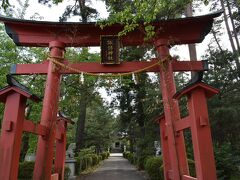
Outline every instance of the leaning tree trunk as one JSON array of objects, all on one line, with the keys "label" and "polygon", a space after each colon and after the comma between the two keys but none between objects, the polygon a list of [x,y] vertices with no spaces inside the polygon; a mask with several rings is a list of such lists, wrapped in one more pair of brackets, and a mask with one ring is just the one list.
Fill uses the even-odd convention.
[{"label": "leaning tree trunk", "polygon": [[229,1],[225,1],[227,2],[227,6],[229,14],[229,17],[231,21],[233,32],[235,39],[235,40],[237,47],[238,56],[239,56],[240,46],[237,33],[233,18],[233,16]]},{"label": "leaning tree trunk", "polygon": [[80,9],[80,13],[82,18],[82,22],[85,23],[87,22],[88,16],[86,5],[85,3],[87,2],[84,0],[78,0],[79,5]]},{"label": "leaning tree trunk", "polygon": [[217,34],[215,30],[214,31],[214,27],[211,32],[212,32],[214,39],[217,44],[218,48],[221,52],[222,54],[223,52],[223,50],[221,46],[217,37]]},{"label": "leaning tree trunk", "polygon": [[224,20],[228,35],[232,50],[234,51],[232,52],[236,52],[236,48],[232,37],[231,32],[229,25],[227,16],[224,3],[224,0],[220,0],[221,4],[224,14]]},{"label": "leaning tree trunk", "polygon": [[[220,0],[221,4],[224,14],[224,20],[228,35],[232,49],[234,54],[237,54],[237,51],[234,43],[233,38],[231,34],[231,31],[229,25],[227,16],[224,3],[224,0]],[[238,77],[240,77],[240,64],[238,59],[236,56],[235,61],[236,64]]]}]

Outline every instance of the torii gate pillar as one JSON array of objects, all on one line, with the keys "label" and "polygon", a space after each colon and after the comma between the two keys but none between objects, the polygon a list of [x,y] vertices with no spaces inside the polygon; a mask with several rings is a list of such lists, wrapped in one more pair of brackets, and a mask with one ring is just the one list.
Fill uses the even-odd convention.
[{"label": "torii gate pillar", "polygon": [[169,179],[180,180],[182,174],[189,174],[187,159],[185,147],[184,137],[182,132],[177,135],[174,130],[174,122],[180,120],[180,115],[178,102],[171,97],[176,93],[176,89],[173,74],[172,64],[171,60],[168,60],[170,55],[169,52],[169,44],[168,40],[164,39],[159,40],[155,41],[155,46],[160,59],[161,58],[163,67],[160,68],[160,79],[164,109],[166,120],[166,131],[168,140],[169,154],[170,164],[169,169],[165,178],[167,180]]},{"label": "torii gate pillar", "polygon": [[[43,104],[42,115],[40,124],[45,126],[49,129],[46,138],[39,136],[38,140],[38,144],[36,156],[36,161],[35,163],[33,179],[38,180],[50,180],[51,178],[52,165],[54,154],[55,131],[57,118],[58,102],[60,92],[60,88],[61,74],[59,73],[59,69],[54,63],[50,61],[48,67],[47,79],[46,82],[44,99]],[[50,52],[50,56],[60,60],[64,58],[65,44],[61,42],[57,41],[53,41],[49,43]]]}]

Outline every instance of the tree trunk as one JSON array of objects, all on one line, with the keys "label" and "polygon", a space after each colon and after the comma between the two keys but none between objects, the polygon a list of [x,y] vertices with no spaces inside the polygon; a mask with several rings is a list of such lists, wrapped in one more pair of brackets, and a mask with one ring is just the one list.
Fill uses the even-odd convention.
[{"label": "tree trunk", "polygon": [[76,146],[76,152],[79,152],[82,147],[83,149],[84,145],[84,133],[85,127],[86,115],[87,103],[87,99],[88,101],[87,96],[86,89],[84,89],[83,91],[82,89],[81,100],[80,98],[79,109],[79,114],[77,124],[76,134],[75,138]]},{"label": "tree trunk", "polygon": [[[225,8],[224,1],[225,0],[220,0],[221,4],[224,14],[224,20],[228,35],[232,49],[234,54],[237,54],[237,51],[232,37],[230,28],[228,22],[228,20]],[[238,77],[240,77],[240,64],[238,59],[236,56],[235,61],[236,64]]]},{"label": "tree trunk", "polygon": [[[197,61],[197,55],[196,48],[195,44],[188,44],[189,54],[191,62],[192,61]],[[185,13],[186,17],[192,17],[193,13],[192,15],[193,10],[192,7],[192,3],[189,3],[187,6]],[[191,76],[193,77],[195,73],[193,72],[191,72]]]},{"label": "tree trunk", "polygon": [[231,21],[233,32],[235,39],[237,47],[238,56],[239,56],[240,46],[237,33],[234,22],[233,17],[233,16],[230,5],[229,1],[225,1],[227,2],[227,6],[229,14],[229,17]]},{"label": "tree trunk", "polygon": [[236,52],[236,48],[232,37],[230,28],[228,22],[228,20],[225,8],[224,1],[225,0],[220,0],[222,8],[224,12],[224,20],[228,35],[231,45],[233,52]]},{"label": "tree trunk", "polygon": [[142,99],[144,99],[146,94],[145,85],[145,83],[147,79],[145,75],[139,75],[138,77],[140,80],[138,84],[136,84],[136,108],[137,114],[136,116],[138,124],[140,128],[141,133],[141,137],[144,138],[145,136],[145,118],[146,118],[144,113],[143,102],[142,104]]},{"label": "tree trunk", "polygon": [[135,134],[134,127],[133,124],[130,128],[130,133],[129,131],[130,135],[129,138],[130,144],[130,148],[129,150],[132,154],[135,150],[134,151],[135,138]]},{"label": "tree trunk", "polygon": [[217,35],[214,29],[211,30],[213,31],[211,31],[213,35],[214,39],[217,44],[218,48],[222,53],[223,51],[223,50],[221,46],[217,37]]},{"label": "tree trunk", "polygon": [[[74,151],[79,152],[80,150],[80,149],[84,147],[84,137],[86,116],[87,104],[88,99],[87,96],[87,85],[85,84],[83,84],[84,88],[81,88],[81,98],[79,104],[79,114],[77,124],[75,140],[76,144],[76,150]],[[75,0],[78,1],[81,15],[82,21],[84,23],[86,23],[88,17],[86,9],[86,1],[84,0]]]},{"label": "tree trunk", "polygon": [[81,16],[82,18],[82,22],[84,23],[88,22],[87,21],[88,16],[87,11],[86,5],[85,2],[86,4],[85,0],[78,0],[79,5],[80,9]]}]

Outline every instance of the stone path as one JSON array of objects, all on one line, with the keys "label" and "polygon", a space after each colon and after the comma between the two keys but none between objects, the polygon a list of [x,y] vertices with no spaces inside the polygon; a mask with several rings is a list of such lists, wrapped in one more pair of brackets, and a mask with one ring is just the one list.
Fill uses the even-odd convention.
[{"label": "stone path", "polygon": [[121,155],[117,154],[115,155],[111,154],[111,155],[108,159],[104,161],[102,166],[101,166],[93,173],[85,176],[81,176],[78,180],[146,180],[136,168],[127,161],[129,160],[124,159]]}]

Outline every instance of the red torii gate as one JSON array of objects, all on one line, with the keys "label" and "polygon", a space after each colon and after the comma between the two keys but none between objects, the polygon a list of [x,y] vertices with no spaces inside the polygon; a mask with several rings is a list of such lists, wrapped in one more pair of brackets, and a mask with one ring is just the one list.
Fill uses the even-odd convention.
[{"label": "red torii gate", "polygon": [[[178,71],[202,71],[207,70],[207,63],[204,61],[183,61],[171,60],[173,61],[163,61],[164,67],[155,66],[145,71],[147,72],[159,72],[160,74],[165,116],[161,132],[165,132],[164,136],[161,136],[163,150],[165,179],[171,179],[178,180],[183,179],[216,180],[216,171],[211,138],[206,107],[206,101],[202,100],[200,105],[205,109],[199,112],[196,107],[196,101],[205,96],[208,89],[212,94],[218,92],[202,84],[194,84],[194,88],[176,95],[176,90],[173,76],[173,72]],[[154,45],[158,53],[159,57],[148,62],[124,62],[119,65],[102,65],[98,63],[77,63],[71,64],[67,60],[61,61],[64,57],[65,47],[100,46],[100,35],[116,35],[123,29],[123,25],[117,24],[102,29],[94,23],[66,23],[44,22],[13,19],[4,17],[0,17],[0,21],[4,22],[6,31],[13,40],[16,45],[32,47],[49,47],[50,51],[50,56],[59,62],[83,72],[100,73],[117,73],[132,72],[140,68],[148,67],[160,60],[169,58],[169,51],[170,45],[197,43],[201,42],[211,29],[214,18],[219,16],[221,12],[216,13],[203,16],[153,22],[156,32],[155,38],[148,42]],[[60,84],[61,74],[77,73],[70,70],[65,69],[51,61],[46,60],[41,64],[18,64],[13,66],[11,70],[11,74],[21,75],[22,74],[47,74],[47,78],[40,126],[46,127],[46,132],[45,136],[39,136],[37,152],[33,179],[51,179],[51,173],[52,167],[56,126]],[[184,139],[182,130],[190,126],[191,123],[192,132],[195,136],[194,147],[196,147],[195,155],[197,178],[190,177],[187,160]],[[145,32],[142,23],[139,28],[120,38],[123,46],[134,46],[143,44]],[[181,96],[189,93],[190,100],[189,100],[191,115],[186,119],[181,119],[177,99]],[[4,172],[9,172],[9,167],[5,167],[3,163],[10,162],[16,162],[16,156],[14,160],[11,157],[13,152],[11,151],[7,157],[0,156],[0,178]],[[6,153],[5,146],[7,146],[6,141],[0,141],[0,154]],[[62,173],[63,164],[57,167],[57,172]],[[17,175],[18,167],[12,169]],[[9,132],[9,136],[14,139],[15,136]],[[8,117],[9,113],[8,110],[4,116]],[[199,121],[201,128],[197,125]],[[204,143],[206,137],[209,139]],[[61,179],[64,173],[58,178]]]}]

